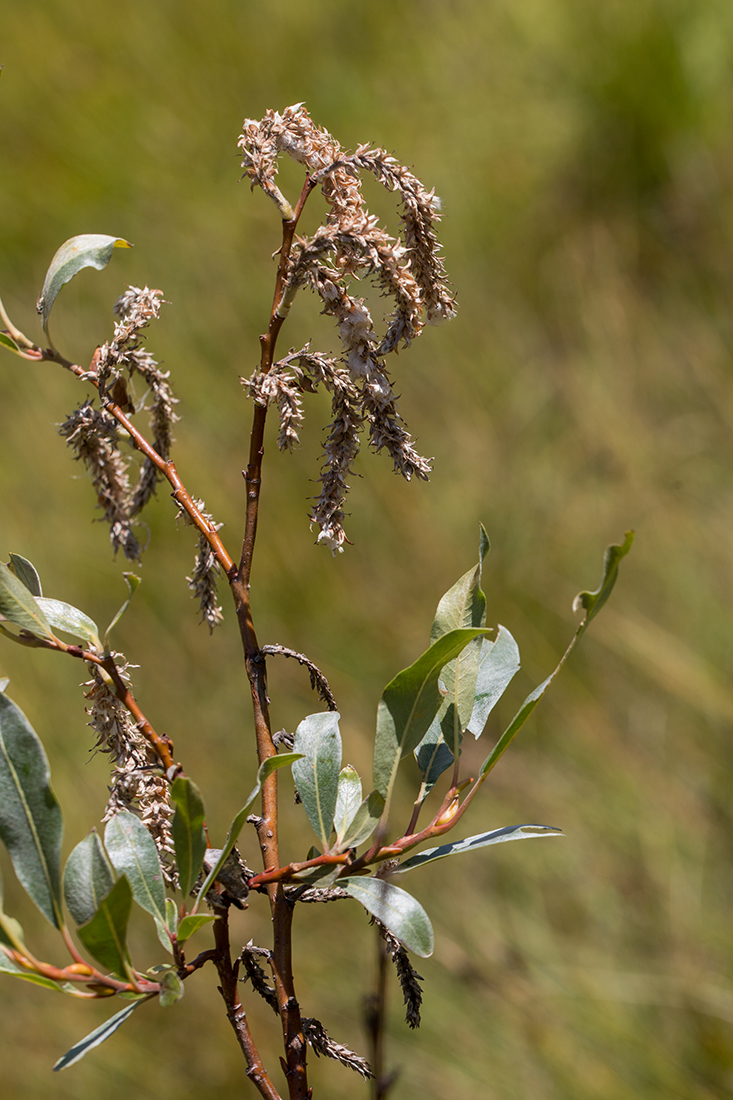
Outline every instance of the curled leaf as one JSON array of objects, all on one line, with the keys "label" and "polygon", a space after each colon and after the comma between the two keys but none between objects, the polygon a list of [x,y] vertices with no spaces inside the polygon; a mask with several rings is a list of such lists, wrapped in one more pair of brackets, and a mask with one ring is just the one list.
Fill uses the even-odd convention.
[{"label": "curled leaf", "polygon": [[76,274],[85,267],[92,267],[100,271],[108,264],[114,248],[129,248],[133,246],[121,238],[97,234],[83,234],[68,239],[56,252],[47,271],[42,291],[37,303],[37,311],[42,315],[44,332],[46,331],[50,311],[61,288]]}]

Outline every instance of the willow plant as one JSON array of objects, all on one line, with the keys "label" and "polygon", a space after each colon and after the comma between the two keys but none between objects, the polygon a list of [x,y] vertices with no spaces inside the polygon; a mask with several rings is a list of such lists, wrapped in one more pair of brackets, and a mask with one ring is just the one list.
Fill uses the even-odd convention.
[{"label": "willow plant", "polygon": [[[282,225],[273,298],[258,368],[242,385],[253,406],[241,553],[233,558],[195,487],[184,484],[171,457],[177,403],[166,374],[142,343],[144,329],[160,315],[162,291],[131,286],[116,300],[113,337],[83,366],[66,359],[49,336],[49,316],[61,287],[84,267],[103,268],[125,240],[107,235],[82,235],[65,242],[52,259],[38,303],[45,340],[34,343],[3,314],[2,346],[29,362],[54,363],[80,381],[85,397],[59,428],[76,458],[86,467],[114,549],[134,563],[143,552],[135,528],[158,483],[168,481],[177,510],[199,537],[189,584],[211,631],[222,618],[216,580],[226,578],[237,615],[254,717],[257,780],[216,848],[207,834],[203,800],[167,735],[157,732],[133,693],[129,664],[110,639],[129,598],[104,634],[84,611],[44,595],[40,576],[27,557],[14,551],[0,568],[0,634],[17,645],[54,651],[86,666],[85,703],[98,750],[110,756],[112,774],[102,836],[94,827],[61,865],[62,812],[51,788],[47,759],[39,737],[0,684],[0,831],[18,879],[42,914],[59,932],[69,963],[48,963],[34,955],[17,921],[0,910],[0,971],[81,999],[118,997],[123,1007],[58,1060],[56,1071],[74,1064],[152,1000],[171,1007],[182,998],[186,982],[212,970],[251,1082],[263,1097],[303,1100],[311,1095],[307,1077],[307,1047],[373,1080],[374,1096],[385,1096],[390,1083],[382,1060],[383,997],[372,998],[367,1022],[372,1064],[331,1037],[320,1020],[302,1014],[290,930],[299,904],[356,901],[370,914],[400,981],[409,1025],[419,1025],[422,988],[409,956],[428,957],[434,948],[432,926],[422,906],[398,882],[433,861],[504,841],[556,836],[558,829],[537,825],[505,827],[443,844],[442,837],[460,823],[490,774],[609,595],[632,537],[606,551],[601,585],[575,600],[582,619],[556,669],[527,698],[474,777],[461,776],[461,739],[481,736],[490,713],[520,666],[518,647],[506,627],[489,628],[480,575],[489,540],[481,528],[477,561],[439,601],[427,650],[388,684],[378,702],[372,776],[366,795],[354,767],[343,766],[339,714],[327,679],[309,656],[258,641],[250,600],[267,415],[273,405],[279,418],[278,447],[289,451],[297,444],[306,396],[323,387],[331,397],[332,420],[325,433],[319,492],[309,517],[321,544],[336,554],[349,542],[344,527],[347,481],[364,437],[373,451],[386,450],[402,477],[427,479],[431,463],[418,453],[398,409],[387,359],[416,338],[427,323],[455,315],[436,234],[440,205],[436,195],[384,150],[364,145],[348,153],[298,105],[245,122],[239,142],[246,176],[274,202]],[[266,661],[293,656],[307,669],[322,708],[303,718],[293,735],[271,730]],[[336,358],[305,346],[276,358],[279,334],[300,291],[313,291],[336,325],[343,353]],[[282,1026],[284,1086],[262,1062],[248,1019],[246,997],[264,997]],[[270,905],[273,944],[240,948],[230,943],[229,910],[257,903]],[[164,954],[161,964],[142,971],[131,957],[125,933],[133,903],[151,916]],[[292,800],[292,784],[315,835],[312,848],[281,854],[278,825],[279,790]],[[360,180],[369,173],[400,202],[400,236],[392,237],[366,207]],[[395,821],[393,801],[400,763],[414,757],[419,779],[407,828]],[[359,278],[371,280],[395,305],[382,335],[377,334],[367,303],[357,292]],[[278,160],[285,153],[305,169],[302,190],[293,206],[276,184]],[[326,199],[326,219],[312,235],[295,235],[304,206],[317,187]],[[246,824],[255,831],[263,869],[250,869],[237,846]],[[189,941],[205,933],[214,943],[191,952]],[[442,799],[434,787],[444,772],[450,777]],[[135,452],[142,457],[136,482],[130,475]],[[125,572],[130,598],[139,579]]]}]

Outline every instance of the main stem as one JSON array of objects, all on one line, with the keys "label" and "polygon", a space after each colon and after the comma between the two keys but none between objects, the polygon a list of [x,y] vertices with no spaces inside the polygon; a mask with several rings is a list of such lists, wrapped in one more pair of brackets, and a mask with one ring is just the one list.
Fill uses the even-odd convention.
[{"label": "main stem", "polygon": [[[248,464],[244,474],[246,489],[246,518],[240,564],[227,571],[238,618],[252,700],[259,765],[277,752],[272,740],[265,663],[261,655],[252,617],[249,588],[257,530],[267,407],[257,405],[254,412]],[[273,945],[272,968],[285,1049],[285,1068],[290,1100],[307,1100],[309,1093],[306,1069],[306,1048],[299,1005],[295,992],[292,969],[292,929],[293,905],[286,899],[282,883],[274,882],[267,885],[273,924]],[[283,320],[277,314],[297,222],[313,185],[307,177],[292,219],[283,222],[283,237],[268,330],[261,338],[261,373],[267,373],[272,368],[277,339]],[[265,871],[279,867],[277,775],[273,774],[264,784],[262,795],[262,813],[257,830]]]}]

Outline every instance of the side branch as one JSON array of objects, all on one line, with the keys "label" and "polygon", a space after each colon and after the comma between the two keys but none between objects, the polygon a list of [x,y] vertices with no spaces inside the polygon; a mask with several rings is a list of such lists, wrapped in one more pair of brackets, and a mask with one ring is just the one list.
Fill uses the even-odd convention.
[{"label": "side branch", "polygon": [[[225,573],[230,574],[234,567],[234,563],[223,544],[215,528],[199,511],[177,472],[173,462],[162,458],[155,449],[125,414],[120,406],[105,396],[103,404],[106,411],[110,413],[127,433],[134,447],[148,459],[163,475],[173,488],[172,497],[188,515],[194,525],[207,540],[218,562]],[[99,390],[99,385],[91,373],[63,358],[59,353],[49,350],[41,353],[40,358],[44,360],[58,362],[82,380],[89,382]]]}]

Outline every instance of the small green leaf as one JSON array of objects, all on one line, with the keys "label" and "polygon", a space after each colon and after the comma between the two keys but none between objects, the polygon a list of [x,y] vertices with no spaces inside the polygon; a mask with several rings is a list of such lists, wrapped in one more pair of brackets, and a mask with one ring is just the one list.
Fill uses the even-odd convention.
[{"label": "small green leaf", "polygon": [[517,645],[510,632],[499,624],[497,637],[494,642],[485,637],[481,641],[481,651],[475,691],[475,699],[467,729],[478,739],[484,729],[489,715],[520,667],[520,657]]},{"label": "small green leaf", "polygon": [[0,837],[8,849],[17,877],[34,902],[51,923],[58,928],[63,927],[60,902],[60,854],[63,826],[61,811],[51,788],[48,762],[41,742],[21,711],[5,694],[0,694]]},{"label": "small green leaf", "polygon": [[116,877],[97,832],[94,828],[71,852],[64,871],[63,884],[64,897],[69,911],[77,925],[85,923],[91,919],[114,884]]},{"label": "small green leaf", "polygon": [[383,879],[356,877],[338,880],[340,885],[402,942],[405,947],[420,957],[428,957],[433,953],[434,941],[432,926],[421,904],[407,892]]},{"label": "small green leaf", "polygon": [[131,1015],[144,1001],[151,998],[145,997],[131,1003],[73,1046],[64,1056],[55,1063],[53,1070],[58,1071],[68,1067],[79,1061],[89,1051],[98,1046],[113,1034]]},{"label": "small green leaf", "polygon": [[338,845],[338,851],[343,852],[359,846],[373,833],[384,811],[385,801],[381,794],[373,790],[361,803]]},{"label": "small green leaf", "polygon": [[624,543],[620,545],[612,544],[607,547],[604,556],[602,581],[598,589],[592,592],[584,591],[577,595],[573,603],[573,611],[585,609],[587,613],[581,625],[581,634],[602,607],[610,595],[617,579],[619,564],[622,558],[630,551],[634,538],[634,531],[627,531],[625,535]]},{"label": "small green leaf", "polygon": [[9,335],[3,332],[0,332],[0,346],[4,346],[8,349],[17,353],[22,354],[18,345]]},{"label": "small green leaf", "polygon": [[141,582],[141,578],[131,572],[124,572],[122,574],[128,589],[128,597],[116,613],[106,630],[104,638],[104,646],[106,652],[109,647],[109,637],[111,632],[125,613],[137,588]]},{"label": "small green leaf", "polygon": [[431,630],[431,643],[450,631],[461,628],[482,627],[486,625],[486,598],[480,586],[483,561],[489,549],[489,540],[483,525],[480,525],[480,543],[478,564],[461,577],[442,598],[439,603]]},{"label": "small green leaf", "polygon": [[96,623],[78,608],[58,600],[40,597],[36,597],[36,602],[52,626],[59,630],[70,634],[74,637],[90,644],[93,649],[101,651],[102,647]]},{"label": "small green leaf", "polygon": [[396,874],[404,872],[445,857],[503,842],[549,836],[563,836],[560,829],[539,825],[521,825],[513,827],[505,827],[437,847],[426,850],[408,859],[395,868],[391,873]]},{"label": "small green leaf", "polygon": [[430,726],[442,702],[439,680],[442,669],[478,636],[488,633],[485,628],[454,629],[442,636],[412,665],[398,674],[387,686],[379,703],[374,753],[374,785],[388,804],[396,777],[397,769],[401,759],[418,745]]},{"label": "small green leaf", "polygon": [[9,622],[38,636],[52,641],[56,640],[49,623],[34,597],[22,581],[18,579],[6,564],[0,562],[0,614]]},{"label": "small green leaf", "polygon": [[340,844],[356,813],[362,801],[362,784],[359,775],[351,765],[347,765],[341,770],[338,780],[338,789],[336,805],[334,816],[334,828],[336,832],[336,846],[340,851]]},{"label": "small green leaf", "polygon": [[132,890],[125,876],[118,880],[104,899],[92,918],[77,929],[78,936],[91,955],[107,969],[121,978],[131,978],[129,958],[126,943],[127,926],[132,906]]},{"label": "small green leaf", "polygon": [[216,919],[215,915],[204,914],[186,915],[181,921],[178,930],[177,940],[179,944],[186,942],[190,937],[202,927]]},{"label": "small green leaf", "polygon": [[201,901],[210,890],[227,860],[234,846],[248,814],[261,790],[264,783],[274,771],[280,768],[291,765],[300,758],[300,754],[292,753],[285,753],[268,758],[260,765],[255,786],[251,792],[245,804],[235,817],[230,825],[225,842],[216,863],[206,878],[199,892],[191,914],[195,914]]},{"label": "small green leaf", "polygon": [[106,266],[111,258],[113,249],[117,247],[132,248],[128,242],[121,238],[97,234],[84,234],[73,237],[65,242],[55,253],[46,275],[42,291],[37,304],[37,308],[43,319],[43,328],[45,333],[51,308],[61,288],[76,274],[85,267],[92,267],[100,271]]},{"label": "small green leaf", "polygon": [[169,1007],[181,999],[184,994],[184,983],[173,968],[164,970],[158,977],[161,987],[161,991],[158,997],[159,1003],[162,1007]]},{"label": "small green leaf", "polygon": [[338,712],[328,711],[310,715],[301,722],[296,731],[293,749],[303,757],[293,764],[293,775],[297,789],[310,822],[324,850],[329,848],[338,793],[339,772],[341,761],[341,743]]},{"label": "small green leaf", "polygon": [[25,954],[25,946],[23,940],[23,930],[17,920],[5,914],[3,904],[4,903],[2,878],[0,876],[0,944],[13,948]]},{"label": "small green leaf", "polygon": [[184,897],[188,896],[200,873],[207,844],[204,828],[205,813],[202,799],[199,790],[189,778],[178,776],[171,785],[171,800],[176,808],[172,823],[172,830],[180,887]]},{"label": "small green leaf", "polygon": [[163,872],[155,843],[149,831],[138,817],[129,811],[121,810],[107,822],[105,833],[105,845],[111,861],[119,875],[126,875],[132,890],[135,902],[162,922],[166,922],[166,903]]},{"label": "small green leaf", "polygon": [[39,574],[31,562],[27,559],[17,554],[11,553],[9,566],[11,570],[30,592],[34,597],[43,596]]}]

